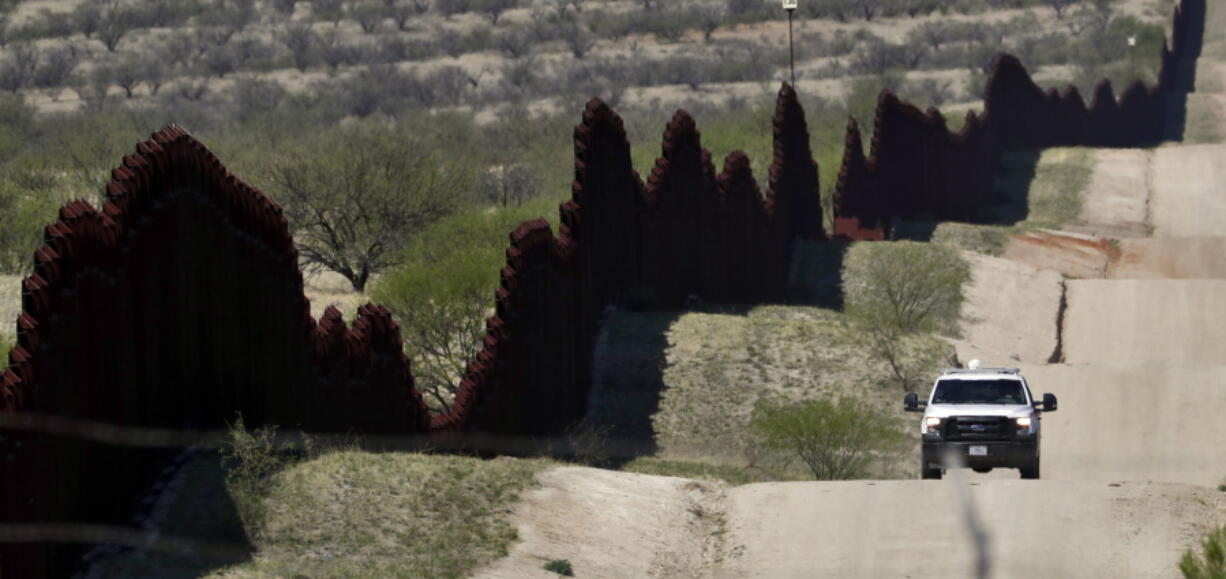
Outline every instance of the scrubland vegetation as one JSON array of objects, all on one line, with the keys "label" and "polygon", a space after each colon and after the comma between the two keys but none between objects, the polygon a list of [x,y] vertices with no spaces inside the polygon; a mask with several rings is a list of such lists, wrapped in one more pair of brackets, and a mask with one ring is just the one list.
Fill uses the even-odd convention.
[{"label": "scrubland vegetation", "polygon": [[[478,347],[510,231],[523,219],[541,216],[552,221],[573,177],[571,130],[587,97],[601,96],[624,116],[636,167],[645,176],[659,153],[661,131],[676,106],[692,112],[716,161],[736,148],[748,152],[763,188],[771,159],[773,96],[787,73],[786,25],[776,2],[763,0],[310,0],[110,0],[40,4],[0,1],[0,273],[28,275],[42,229],[71,198],[97,201],[109,171],[140,140],[166,123],[179,123],[214,150],[229,169],[284,204],[307,267],[331,270],[396,313],[419,386],[435,411],[446,410],[464,364]],[[923,247],[918,256],[950,267],[940,303],[920,325],[874,318],[866,288],[871,271],[856,265],[873,257],[900,266],[907,245],[852,246],[842,279],[848,312],[808,305],[737,308],[705,303],[685,312],[616,312],[606,320],[605,362],[623,366],[597,377],[597,392],[630,392],[603,398],[589,425],[573,434],[588,444],[579,460],[641,472],[715,478],[735,483],[825,476],[902,476],[917,461],[893,456],[886,434],[850,469],[820,470],[783,442],[787,412],[823,412],[839,418],[873,408],[885,434],[902,420],[899,392],[943,363],[952,351],[936,334],[950,332],[965,268],[954,252],[940,243]],[[869,132],[879,89],[890,87],[921,106],[945,106],[953,128],[976,103],[990,58],[998,49],[1017,53],[1045,85],[1077,84],[1084,95],[1097,78],[1154,80],[1169,2],[1093,0],[839,0],[801,3],[796,32],[797,78],[820,174],[826,224],[848,114]],[[278,453],[258,430],[237,439],[226,487],[259,554],[253,562],[218,572],[224,575],[458,575],[505,550],[514,533],[502,518],[509,503],[548,462],[360,452]],[[1003,243],[1003,234],[984,225],[952,235],[947,223],[933,237],[963,246]],[[649,431],[656,450],[613,465],[608,446]],[[872,330],[889,332],[895,351],[865,347]],[[1069,217],[1061,197],[1031,214]],[[610,417],[633,411],[647,423],[627,426]],[[11,327],[0,330],[0,353],[12,347]],[[335,240],[319,232],[338,226],[346,234]]]}]

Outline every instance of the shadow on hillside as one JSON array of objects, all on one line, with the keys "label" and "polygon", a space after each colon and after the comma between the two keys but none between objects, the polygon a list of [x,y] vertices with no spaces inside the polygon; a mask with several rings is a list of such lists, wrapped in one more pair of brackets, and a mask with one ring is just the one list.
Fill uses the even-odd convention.
[{"label": "shadow on hillside", "polygon": [[842,284],[842,272],[844,259],[851,242],[840,240],[826,241],[798,241],[794,248],[789,300],[792,304],[810,305],[835,310],[842,310],[844,303],[844,296]]},{"label": "shadow on hillside", "polygon": [[[653,420],[660,409],[662,397],[666,389],[665,374],[668,368],[669,333],[674,323],[685,313],[704,313],[744,316],[763,304],[716,304],[694,299],[686,310],[648,311],[615,310],[608,315],[599,331],[593,363],[593,381],[588,400],[588,413],[581,428],[570,433],[568,443],[575,458],[583,461],[585,452],[599,451],[599,460],[606,466],[617,468],[638,457],[655,455],[659,450],[656,427]],[[795,246],[788,302],[840,310],[844,304],[841,277],[843,260],[850,243],[845,241],[799,241]]]},{"label": "shadow on hillside", "polygon": [[[1031,149],[1007,151],[1001,156],[994,181],[993,204],[980,218],[969,223],[984,225],[1011,226],[1026,220],[1029,216],[1029,191],[1037,173],[1037,167],[1043,150]],[[892,231],[892,238],[901,240],[931,241],[936,229],[943,221],[931,219],[914,219],[895,222]]]},{"label": "shadow on hillside", "polygon": [[[181,462],[169,458],[155,463],[160,474],[131,503],[132,520],[152,521],[157,533],[138,526],[129,527],[134,532],[128,537],[116,535],[111,546],[87,545],[82,548],[91,554],[82,561],[76,575],[112,577],[139,576],[182,578],[205,576],[229,566],[250,561],[254,549],[244,527],[237,507],[226,485],[226,473],[216,452],[201,452]],[[173,469],[178,473],[169,479],[167,469]],[[132,546],[133,537],[141,547]]]},{"label": "shadow on hillside", "polygon": [[593,368],[593,385],[589,395],[586,425],[599,436],[604,458],[616,468],[637,457],[653,455],[658,449],[652,418],[659,409],[661,396],[664,389],[664,372],[667,366],[668,329],[684,313],[679,311],[657,311],[635,312],[616,310],[607,316],[598,335]]}]

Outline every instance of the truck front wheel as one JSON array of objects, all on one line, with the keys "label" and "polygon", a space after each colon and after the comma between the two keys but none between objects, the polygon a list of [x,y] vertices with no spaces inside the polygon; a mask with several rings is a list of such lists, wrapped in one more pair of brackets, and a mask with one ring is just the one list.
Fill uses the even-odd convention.
[{"label": "truck front wheel", "polygon": [[921,461],[921,479],[936,479],[938,480],[942,478],[942,473],[940,468],[929,468],[926,462]]},{"label": "truck front wheel", "polygon": [[1040,462],[1037,458],[1028,466],[1020,467],[1021,479],[1040,479]]}]

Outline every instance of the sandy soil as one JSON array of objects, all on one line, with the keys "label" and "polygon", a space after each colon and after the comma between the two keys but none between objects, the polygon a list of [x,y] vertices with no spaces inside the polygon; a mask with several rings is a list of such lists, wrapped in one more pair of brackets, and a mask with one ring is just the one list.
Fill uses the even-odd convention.
[{"label": "sandy soil", "polygon": [[[1226,438],[1226,421],[1221,420],[1226,404],[1226,392],[1220,379],[1226,369],[1220,356],[1210,364],[1114,361],[1107,363],[1022,367],[1027,379],[1038,392],[1052,392],[1060,398],[1060,410],[1043,416],[1043,478],[1064,481],[1143,481],[1187,483],[1213,488],[1226,477]],[[1005,471],[1012,478],[1017,478],[1016,471]],[[1218,519],[1226,524],[1226,515]]]},{"label": "sandy soil", "polygon": [[1187,237],[1181,238],[1147,239],[1128,239],[1120,241],[1121,255],[1109,266],[1108,277],[1116,278],[1203,278],[1226,279],[1226,237]]},{"label": "sandy soil", "polygon": [[1220,322],[1226,318],[1226,280],[1075,280],[1069,282],[1069,308],[1065,322],[1064,349],[1066,360],[1073,364],[1124,361],[1138,362],[1207,363],[1223,361],[1222,352],[1226,350],[1226,326]]},{"label": "sandy soil", "polygon": [[1155,237],[1188,237],[1221,236],[1226,222],[1226,146],[1218,144],[1165,146],[1156,150],[1153,162],[1154,179],[1151,216]]},{"label": "sandy soil", "polygon": [[[746,548],[715,574],[719,577],[972,577],[973,558],[964,521],[952,483],[931,481],[856,481],[828,483],[767,483],[736,488],[729,495],[730,546]],[[1196,538],[1206,512],[1224,513],[1222,493],[1192,486],[1130,483],[1111,486],[1106,482],[1011,481],[974,482],[968,489],[990,538],[993,577],[1163,577],[1176,575],[1171,556]],[[1066,531],[1082,529],[1073,541]]]},{"label": "sandy soil", "polygon": [[1116,237],[1144,237],[1149,235],[1151,230],[1148,218],[1151,163],[1149,151],[1136,149],[1098,150],[1090,183],[1083,197],[1083,206],[1078,219],[1084,223],[1075,230]]},{"label": "sandy soil", "polygon": [[724,528],[723,514],[724,487],[713,483],[578,467],[561,467],[539,476],[541,486],[525,494],[515,516],[532,524],[519,526],[519,541],[512,547],[510,555],[473,574],[480,578],[558,577],[541,567],[555,559],[568,559],[578,577],[707,577],[719,555]]},{"label": "sandy soil", "polygon": [[[985,363],[996,365],[1014,365],[1018,362],[1041,363],[1046,361],[1056,347],[1056,323],[1061,293],[1061,277],[1057,272],[1040,270],[1024,263],[967,252],[966,256],[972,267],[972,281],[964,289],[963,330],[965,341],[992,355],[983,359]],[[959,358],[980,357],[959,349]]]}]

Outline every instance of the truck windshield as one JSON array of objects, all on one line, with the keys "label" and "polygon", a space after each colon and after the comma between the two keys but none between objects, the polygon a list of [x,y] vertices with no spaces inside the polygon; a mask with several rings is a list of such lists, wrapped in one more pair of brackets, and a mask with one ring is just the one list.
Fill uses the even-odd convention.
[{"label": "truck windshield", "polygon": [[932,404],[1026,404],[1026,398],[1022,382],[1016,379],[970,380],[949,379],[939,381],[934,392]]}]

